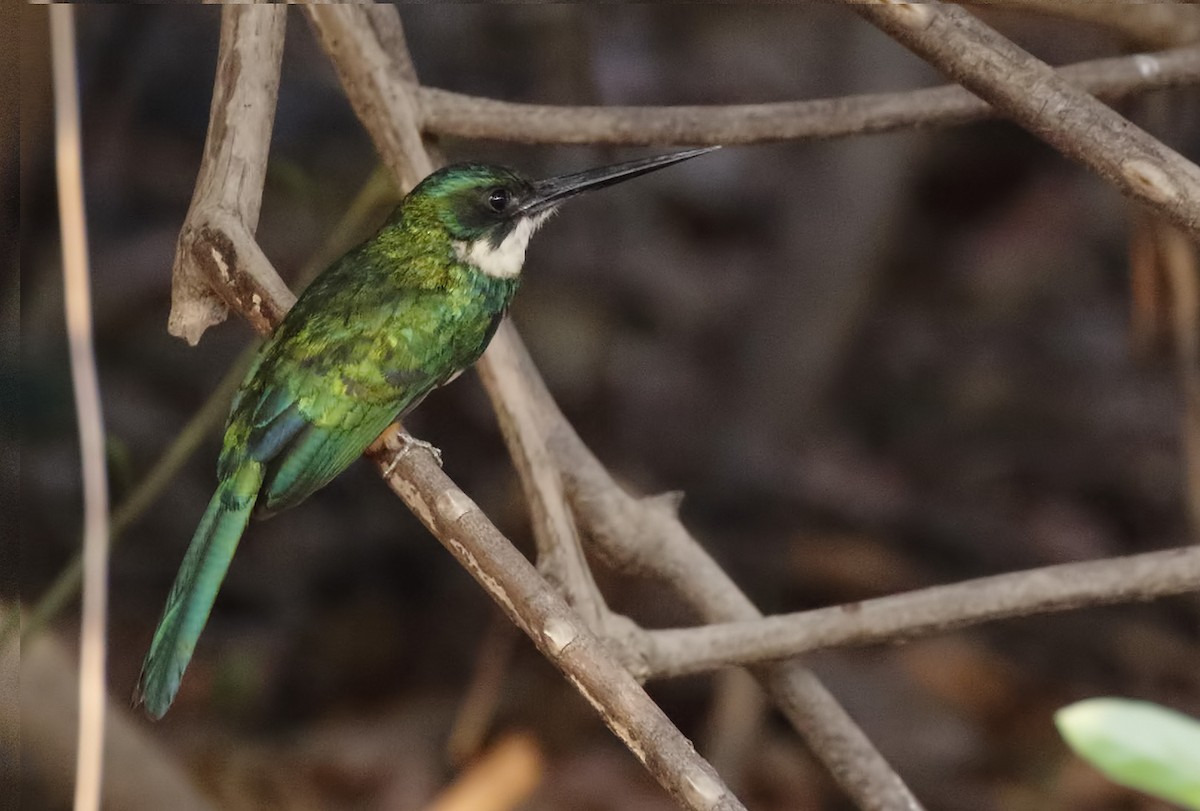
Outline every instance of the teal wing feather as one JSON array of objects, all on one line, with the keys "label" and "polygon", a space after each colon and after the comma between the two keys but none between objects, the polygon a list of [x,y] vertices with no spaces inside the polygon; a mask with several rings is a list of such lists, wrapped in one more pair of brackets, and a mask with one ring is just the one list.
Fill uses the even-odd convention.
[{"label": "teal wing feather", "polygon": [[343,416],[336,424],[323,427],[309,423],[297,433],[285,451],[270,462],[263,492],[263,505],[267,511],[278,511],[294,506],[322,487],[347,468],[396,417],[399,409],[395,404],[381,405],[348,402],[343,404]]},{"label": "teal wing feather", "polygon": [[195,532],[174,583],[142,669],[135,700],[144,703],[147,713],[157,720],[163,716],[173,701],[200,634],[207,620],[219,589],[254,506],[262,479],[262,466],[252,462],[244,465],[230,477],[222,480]]}]

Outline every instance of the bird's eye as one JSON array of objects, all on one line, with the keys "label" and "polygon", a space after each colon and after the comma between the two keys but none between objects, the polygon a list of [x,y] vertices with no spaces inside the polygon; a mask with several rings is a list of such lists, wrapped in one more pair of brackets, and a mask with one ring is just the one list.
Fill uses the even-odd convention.
[{"label": "bird's eye", "polygon": [[495,188],[489,192],[488,199],[489,206],[496,212],[502,212],[509,204],[511,197],[507,189],[503,188]]}]

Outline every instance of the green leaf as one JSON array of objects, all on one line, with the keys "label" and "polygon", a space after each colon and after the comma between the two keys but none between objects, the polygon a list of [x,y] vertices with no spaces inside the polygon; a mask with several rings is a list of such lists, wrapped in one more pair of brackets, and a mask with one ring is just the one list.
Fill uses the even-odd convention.
[{"label": "green leaf", "polygon": [[1200,811],[1200,721],[1152,703],[1115,698],[1097,698],[1079,702],[1060,709],[1054,717],[1060,733],[1075,752],[1116,782],[1188,808]]}]

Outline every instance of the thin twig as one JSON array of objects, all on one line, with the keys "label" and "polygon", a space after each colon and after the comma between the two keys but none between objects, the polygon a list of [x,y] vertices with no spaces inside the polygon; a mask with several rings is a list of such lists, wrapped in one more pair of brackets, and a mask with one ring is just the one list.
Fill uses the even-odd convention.
[{"label": "thin twig", "polygon": [[75,811],[96,811],[100,806],[106,697],[105,675],[108,567],[107,528],[108,495],[103,421],[93,340],[86,221],[84,202],[81,140],[73,10],[67,5],[50,8],[51,43],[55,107],[56,165],[63,257],[64,291],[69,352],[79,430],[84,502],[83,562],[84,574],[80,653],[79,710],[77,759],[74,804]]},{"label": "thin twig", "polygon": [[1067,2],[1060,0],[975,0],[972,4],[1033,12],[1096,25],[1117,33],[1133,46],[1144,48],[1153,48],[1191,43],[1200,40],[1200,10],[1192,6],[1170,2],[1143,3]]},{"label": "thin twig", "polygon": [[888,2],[884,0],[840,0],[928,62],[994,106],[998,110],[1063,153],[1117,186],[1122,192],[1188,231],[1195,238],[1200,238],[1200,168],[1105,105],[1055,73],[1052,68],[1012,43],[963,9],[936,2],[921,4]]},{"label": "thin twig", "polygon": [[540,427],[541,417],[530,408],[531,403],[524,393],[523,375],[517,371],[518,358],[512,354],[512,339],[499,336],[515,329],[506,318],[483,360],[476,367],[491,400],[505,441],[518,472],[530,510],[534,537],[537,548],[536,562],[539,570],[589,622],[589,627],[601,634],[608,610],[585,559],[577,528],[566,499],[561,476],[548,451]]},{"label": "thin twig", "polygon": [[1080,563],[1072,563],[977,579],[822,609],[690,629],[675,629],[646,632],[651,645],[646,654],[650,677],[671,677],[710,670],[734,664],[748,664],[789,657],[824,648],[900,641],[1005,618],[1118,603],[1142,601],[1200,590],[1200,546]]},{"label": "thin twig", "polygon": [[[423,131],[436,134],[530,143],[617,144],[747,144],[888,132],[915,127],[949,126],[1000,115],[989,104],[956,84],[912,91],[860,95],[793,102],[721,106],[666,106],[644,107],[594,106],[571,107],[506,102],[424,87],[417,89]],[[1059,77],[1108,101],[1155,89],[1200,83],[1200,45],[1152,53],[1083,62],[1058,69]]]},{"label": "thin twig", "polygon": [[[546,582],[524,556],[493,525],[471,499],[452,482],[428,454],[405,454],[387,481],[420,520],[524,632],[546,658],[554,663],[644,766],[683,806],[693,809],[734,809],[743,808],[717,775],[618,660],[609,653],[603,641],[588,630],[582,619]],[[400,446],[393,432],[370,451],[381,473],[388,471]]]}]

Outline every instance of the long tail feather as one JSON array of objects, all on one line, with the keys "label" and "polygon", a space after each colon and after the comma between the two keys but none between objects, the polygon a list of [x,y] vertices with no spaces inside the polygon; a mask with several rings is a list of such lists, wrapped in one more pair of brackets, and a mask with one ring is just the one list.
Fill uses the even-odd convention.
[{"label": "long tail feather", "polygon": [[171,705],[209,614],[257,498],[263,475],[261,464],[246,461],[231,477],[220,482],[192,539],[167,600],[165,609],[144,662],[134,702],[145,704],[146,712],[155,719],[161,718]]}]

